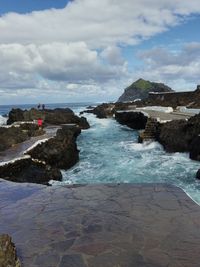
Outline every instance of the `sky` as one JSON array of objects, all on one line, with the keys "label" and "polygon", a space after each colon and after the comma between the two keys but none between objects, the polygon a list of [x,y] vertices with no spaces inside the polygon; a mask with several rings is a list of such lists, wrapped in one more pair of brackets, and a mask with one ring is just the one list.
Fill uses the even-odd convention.
[{"label": "sky", "polygon": [[194,90],[200,82],[200,36],[199,32],[200,20],[200,0],[128,0],[124,1],[118,0],[75,0],[71,1],[63,0],[0,0],[0,105],[7,104],[41,103],[89,102],[116,101],[126,87],[139,78],[157,82],[163,82],[175,90],[180,91]]}]

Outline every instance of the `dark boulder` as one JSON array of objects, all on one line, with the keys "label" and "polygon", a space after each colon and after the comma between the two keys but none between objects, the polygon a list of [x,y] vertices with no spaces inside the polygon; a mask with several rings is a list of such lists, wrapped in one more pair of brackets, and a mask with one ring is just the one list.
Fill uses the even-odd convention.
[{"label": "dark boulder", "polygon": [[13,109],[9,112],[9,118],[7,122],[8,126],[14,122],[21,121],[32,121],[37,120],[40,118],[44,119],[43,120],[45,125],[51,125],[70,124],[76,124],[80,126],[81,128],[85,129],[89,128],[89,125],[86,119],[80,118],[74,114],[74,113],[71,109],[67,108],[61,108],[40,110],[33,108],[29,110]]},{"label": "dark boulder", "polygon": [[1,234],[0,237],[0,266],[3,267],[21,267],[21,265],[19,260],[17,257],[16,249],[14,244],[10,236],[6,234]]},{"label": "dark boulder", "polygon": [[196,116],[190,118],[188,121],[184,120],[179,120],[171,121],[161,125],[160,132],[160,134],[157,141],[159,141],[163,146],[166,151],[171,152],[189,152],[193,140],[199,135],[200,131],[200,115],[196,115]]},{"label": "dark boulder", "polygon": [[196,174],[196,179],[199,179],[200,181],[200,169],[199,169]]},{"label": "dark boulder", "polygon": [[13,123],[13,122],[20,121],[24,121],[24,114],[23,110],[19,109],[19,108],[15,109],[12,109],[9,113],[9,119],[8,117],[7,124],[9,125]]},{"label": "dark boulder", "polygon": [[133,129],[139,130],[141,129],[145,129],[146,124],[148,119],[147,115],[146,117],[142,112],[129,112],[126,111],[122,112],[116,112],[115,114],[115,118],[120,124],[125,125]]},{"label": "dark boulder", "polygon": [[38,136],[44,134],[44,131],[37,126],[36,124],[30,123],[23,123],[25,124],[16,125],[11,127],[5,128],[7,127],[0,127],[0,151],[3,151],[16,144],[23,142],[33,136]]},{"label": "dark boulder", "polygon": [[18,159],[14,161],[9,162],[3,165],[0,165],[0,178],[2,178],[10,181],[24,183],[22,182],[33,183],[37,183],[47,185],[50,180],[55,180],[60,181],[62,180],[62,176],[61,172],[57,168],[38,162],[33,161],[31,158],[21,158],[23,159]]},{"label": "dark boulder", "polygon": [[96,115],[97,117],[97,118],[101,119],[109,117],[112,117],[114,113],[114,109],[115,105],[110,103],[104,103],[100,105],[99,105],[96,107],[92,109],[85,110],[84,112],[87,113],[91,113]]},{"label": "dark boulder", "polygon": [[50,139],[47,141],[38,145],[34,148],[31,150],[27,152],[32,158],[42,161],[46,162],[45,163],[55,167],[63,169],[67,169],[71,167],[78,162],[79,158],[79,150],[77,149],[76,140],[77,137],[81,132],[80,128],[75,126],[63,126],[62,129],[59,129],[55,137]]},{"label": "dark boulder", "polygon": [[189,155],[191,159],[195,160],[200,161],[200,137],[199,135],[195,138],[193,138],[195,139],[191,142],[189,150]]}]

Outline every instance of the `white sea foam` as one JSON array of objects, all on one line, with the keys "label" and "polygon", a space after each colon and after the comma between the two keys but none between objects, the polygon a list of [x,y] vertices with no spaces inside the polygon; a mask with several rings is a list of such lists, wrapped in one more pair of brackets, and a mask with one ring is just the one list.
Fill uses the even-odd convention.
[{"label": "white sea foam", "polygon": [[154,149],[159,148],[162,146],[157,142],[147,142],[141,143],[125,142],[121,142],[121,145],[130,150],[139,151],[153,150]]},{"label": "white sea foam", "polygon": [[19,160],[24,159],[30,158],[30,156],[29,155],[25,155],[20,157],[7,161],[3,162],[0,162],[0,166],[4,166],[4,165],[13,163]]},{"label": "white sea foam", "polygon": [[7,121],[8,118],[4,117],[0,115],[0,127],[2,125],[6,125]]}]

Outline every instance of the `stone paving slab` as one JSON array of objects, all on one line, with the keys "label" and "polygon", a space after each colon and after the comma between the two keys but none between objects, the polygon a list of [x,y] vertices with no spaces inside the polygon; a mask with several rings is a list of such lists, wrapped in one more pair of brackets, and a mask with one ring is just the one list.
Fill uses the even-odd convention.
[{"label": "stone paving slab", "polygon": [[0,180],[0,233],[7,233],[12,236],[17,248],[18,255],[24,267],[156,267],[200,267],[200,207],[196,204],[179,188],[163,184],[134,184],[62,186],[45,187],[41,185],[25,184],[17,184]]},{"label": "stone paving slab", "polygon": [[194,114],[175,112],[167,113],[160,111],[149,110],[145,109],[146,110],[137,108],[136,112],[137,111],[139,111],[147,113],[151,118],[156,118],[157,120],[157,118],[162,121],[180,120],[188,119],[193,116],[196,114]]}]

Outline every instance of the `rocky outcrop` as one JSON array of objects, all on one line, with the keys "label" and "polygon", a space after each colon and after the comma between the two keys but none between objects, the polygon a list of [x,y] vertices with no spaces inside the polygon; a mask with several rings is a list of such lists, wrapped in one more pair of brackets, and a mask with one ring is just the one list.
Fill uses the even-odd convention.
[{"label": "rocky outcrop", "polygon": [[41,162],[38,162],[34,161],[30,158],[21,158],[3,165],[0,165],[0,178],[2,178],[10,181],[22,183],[24,182],[31,183],[37,183],[47,185],[50,180],[54,180],[61,181],[62,177],[60,170],[56,168]]},{"label": "rocky outcrop", "polygon": [[68,108],[59,108],[52,110],[50,109],[40,110],[33,108],[29,110],[13,109],[9,112],[9,117],[7,123],[9,125],[17,121],[33,121],[38,119],[41,118],[43,119],[45,125],[50,125],[71,124],[75,124],[79,125],[82,129],[88,129],[89,125],[86,119],[76,116],[72,110]]},{"label": "rocky outcrop", "polygon": [[63,126],[62,129],[59,129],[55,137],[50,139],[47,141],[38,145],[34,148],[31,150],[27,152],[32,158],[37,160],[42,161],[49,165],[54,167],[63,169],[67,169],[71,167],[78,162],[79,158],[79,152],[77,148],[76,141],[77,136],[81,133],[81,129],[75,126]]},{"label": "rocky outcrop", "polygon": [[198,135],[199,136],[195,136],[197,137],[193,139],[195,140],[192,140],[192,141],[189,148],[189,155],[191,159],[200,161],[200,136]]},{"label": "rocky outcrop", "polygon": [[138,80],[125,89],[124,93],[122,94],[118,100],[118,102],[124,102],[133,101],[139,99],[143,100],[147,98],[148,98],[149,92],[173,92],[173,90],[169,87],[162,83],[158,83],[147,81],[143,79],[140,79]]},{"label": "rocky outcrop", "polygon": [[190,118],[188,121],[184,120],[179,120],[168,122],[164,124],[161,125],[160,132],[158,139],[158,141],[162,144],[166,151],[171,152],[188,152],[190,151],[190,147],[194,139],[199,135],[200,131],[200,115],[196,115],[196,116]]},{"label": "rocky outcrop", "polygon": [[112,117],[115,111],[114,112],[115,104],[111,103],[104,103],[102,104],[101,104],[96,107],[89,109],[86,110],[80,113],[80,114],[87,113],[91,113],[96,115],[97,117],[97,118],[101,119],[103,118]]},{"label": "rocky outcrop", "polygon": [[196,174],[196,179],[199,179],[200,181],[200,169],[199,169]]},{"label": "rocky outcrop", "polygon": [[145,141],[145,131],[147,131],[147,135],[148,139],[153,139],[161,143],[167,152],[190,152],[190,159],[200,160],[200,135],[199,137],[200,129],[200,114],[194,116],[187,120],[175,120],[168,122],[164,123],[160,123],[156,120],[148,119],[145,130],[140,136],[139,141]]},{"label": "rocky outcrop", "polygon": [[122,112],[116,112],[115,114],[115,118],[120,124],[125,125],[133,129],[139,130],[141,129],[145,129],[146,124],[148,119],[147,115],[146,117],[142,112],[129,112],[126,111]]},{"label": "rocky outcrop", "polygon": [[19,260],[17,257],[16,249],[14,244],[12,241],[10,236],[6,234],[2,234],[1,236],[0,234],[0,266],[3,267],[21,267],[21,265]]},{"label": "rocky outcrop", "polygon": [[44,131],[41,129],[39,129],[38,125],[33,123],[25,123],[21,124],[6,128],[7,127],[0,127],[0,151],[3,151],[14,145],[22,142],[28,139],[33,136],[38,136],[44,134]]},{"label": "rocky outcrop", "polygon": [[30,150],[26,152],[27,156],[23,158],[19,159],[0,165],[0,178],[6,179],[10,181],[17,182],[21,182],[38,183],[47,185],[50,180],[62,181],[62,175],[59,169],[68,169],[78,162],[79,158],[79,150],[77,149],[76,140],[77,136],[81,133],[80,127],[67,125],[57,130],[56,136],[44,142],[38,144]]}]

